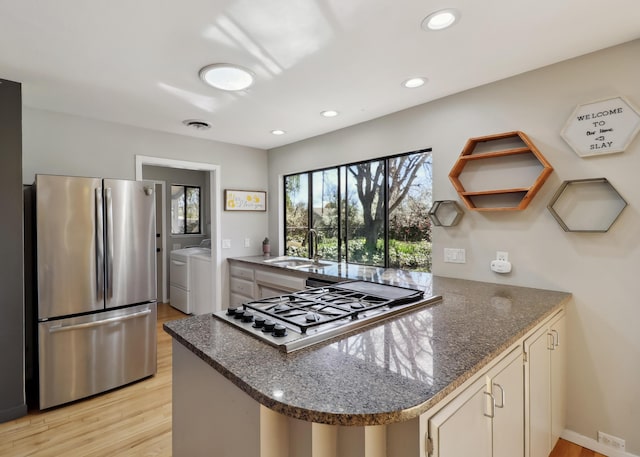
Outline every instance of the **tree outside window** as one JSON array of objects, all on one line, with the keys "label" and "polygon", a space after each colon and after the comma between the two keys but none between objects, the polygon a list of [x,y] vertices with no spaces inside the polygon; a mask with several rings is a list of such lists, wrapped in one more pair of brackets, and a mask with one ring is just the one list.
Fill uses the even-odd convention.
[{"label": "tree outside window", "polygon": [[173,235],[194,234],[201,234],[200,209],[200,187],[184,185],[171,185],[171,226]]},{"label": "tree outside window", "polygon": [[320,234],[319,253],[325,259],[352,263],[426,271],[431,270],[431,225],[427,214],[432,202],[431,151],[426,150],[287,176],[285,180],[285,254],[290,255],[309,256],[308,229],[313,228]]}]

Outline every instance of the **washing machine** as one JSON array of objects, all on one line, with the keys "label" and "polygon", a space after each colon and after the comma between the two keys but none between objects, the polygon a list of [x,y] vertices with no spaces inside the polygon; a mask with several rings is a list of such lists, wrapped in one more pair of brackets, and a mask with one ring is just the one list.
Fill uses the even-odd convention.
[{"label": "washing machine", "polygon": [[186,314],[202,314],[213,311],[211,271],[211,253],[210,249],[199,247],[192,247],[171,251],[170,258],[169,284],[170,288],[170,305]]}]

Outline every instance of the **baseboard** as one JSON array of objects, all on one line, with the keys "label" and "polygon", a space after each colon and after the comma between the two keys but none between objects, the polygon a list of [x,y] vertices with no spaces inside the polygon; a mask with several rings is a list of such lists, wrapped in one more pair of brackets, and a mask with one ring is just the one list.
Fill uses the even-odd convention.
[{"label": "baseboard", "polygon": [[565,429],[560,436],[565,440],[570,441],[583,447],[597,452],[607,456],[608,457],[640,457],[640,456],[626,452],[622,452],[611,448],[600,443],[596,440],[573,431]]},{"label": "baseboard", "polygon": [[0,423],[8,422],[8,421],[16,419],[26,415],[28,411],[26,403],[23,403],[16,406],[2,410],[0,410]]}]

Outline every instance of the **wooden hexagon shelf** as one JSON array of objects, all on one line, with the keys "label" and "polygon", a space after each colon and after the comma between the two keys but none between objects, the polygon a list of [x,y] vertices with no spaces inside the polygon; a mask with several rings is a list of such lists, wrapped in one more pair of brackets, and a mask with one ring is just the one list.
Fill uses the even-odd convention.
[{"label": "wooden hexagon shelf", "polygon": [[[523,132],[515,131],[469,139],[449,174],[451,182],[468,209],[476,211],[499,211],[522,210],[526,208],[552,172],[553,168],[537,148]],[[497,182],[502,183],[501,188],[494,188]]]}]

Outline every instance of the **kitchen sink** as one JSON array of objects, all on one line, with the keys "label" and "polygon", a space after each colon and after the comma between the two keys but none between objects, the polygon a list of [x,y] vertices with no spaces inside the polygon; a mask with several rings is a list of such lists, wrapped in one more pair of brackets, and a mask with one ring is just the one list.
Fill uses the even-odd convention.
[{"label": "kitchen sink", "polygon": [[311,260],[313,259],[293,257],[283,256],[270,259],[264,261],[264,262],[271,265],[295,269],[317,269],[326,267],[332,265],[332,264],[328,262],[316,261]]}]

